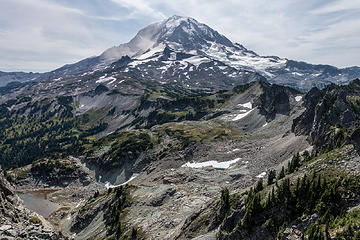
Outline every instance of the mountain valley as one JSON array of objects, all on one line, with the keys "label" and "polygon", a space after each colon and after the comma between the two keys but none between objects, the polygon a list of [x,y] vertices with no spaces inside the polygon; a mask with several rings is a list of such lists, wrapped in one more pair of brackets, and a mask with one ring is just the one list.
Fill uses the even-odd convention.
[{"label": "mountain valley", "polygon": [[68,65],[48,73],[10,75],[0,74],[0,171],[0,239],[264,239],[360,239],[360,84],[358,67],[340,69],[326,65],[313,65],[272,56],[268,57],[260,56],[191,18],[174,16],[142,29],[130,42],[109,49],[99,56]]}]

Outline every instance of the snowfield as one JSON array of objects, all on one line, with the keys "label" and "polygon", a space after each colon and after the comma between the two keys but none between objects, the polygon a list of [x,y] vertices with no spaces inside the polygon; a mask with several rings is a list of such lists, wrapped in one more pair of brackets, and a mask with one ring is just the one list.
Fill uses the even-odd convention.
[{"label": "snowfield", "polygon": [[264,178],[266,174],[266,172],[263,172],[255,177],[259,178]]},{"label": "snowfield", "polygon": [[251,109],[251,110],[244,113],[237,114],[235,118],[232,119],[232,121],[237,121],[245,117],[253,111],[255,109]]},{"label": "snowfield", "polygon": [[100,79],[96,81],[96,83],[102,83],[110,81],[113,81],[117,79],[113,77],[106,77],[106,75],[103,76],[99,78]]},{"label": "snowfield", "polygon": [[195,168],[212,167],[218,169],[226,169],[230,167],[233,164],[242,159],[240,158],[236,158],[236,159],[229,161],[221,162],[213,161],[209,161],[197,163],[192,163],[188,162],[185,164],[181,166],[183,167]]},{"label": "snowfield", "polygon": [[237,121],[245,117],[252,112],[255,108],[254,109],[251,102],[248,102],[243,104],[239,104],[237,105],[248,109],[250,110],[240,110],[240,113],[235,116],[236,117],[231,120],[233,121]]},{"label": "snowfield", "polygon": [[252,103],[250,102],[249,102],[242,104],[238,104],[238,106],[240,106],[250,109],[252,109]]},{"label": "snowfield", "polygon": [[301,101],[302,100],[302,96],[296,96],[295,99],[297,102]]},{"label": "snowfield", "polygon": [[139,173],[134,173],[127,181],[121,184],[117,185],[112,185],[108,182],[105,183],[105,188],[109,189],[110,188],[114,188],[128,184],[130,182],[138,176],[139,176]]}]

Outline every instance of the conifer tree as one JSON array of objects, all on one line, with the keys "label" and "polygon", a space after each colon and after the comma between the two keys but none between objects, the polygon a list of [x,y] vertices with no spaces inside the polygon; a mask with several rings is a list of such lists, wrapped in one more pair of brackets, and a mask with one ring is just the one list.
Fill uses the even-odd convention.
[{"label": "conifer tree", "polygon": [[262,178],[260,178],[257,183],[256,188],[255,186],[255,191],[256,193],[262,191],[263,189],[263,182]]},{"label": "conifer tree", "polygon": [[285,177],[285,170],[284,166],[283,166],[278,176],[278,178],[279,180]]},{"label": "conifer tree", "polygon": [[229,190],[226,188],[222,190],[221,195],[221,211],[225,211],[226,213],[230,208],[230,201]]},{"label": "conifer tree", "polygon": [[276,171],[274,170],[270,170],[269,174],[268,175],[267,184],[269,185],[273,184],[273,183],[276,178]]}]

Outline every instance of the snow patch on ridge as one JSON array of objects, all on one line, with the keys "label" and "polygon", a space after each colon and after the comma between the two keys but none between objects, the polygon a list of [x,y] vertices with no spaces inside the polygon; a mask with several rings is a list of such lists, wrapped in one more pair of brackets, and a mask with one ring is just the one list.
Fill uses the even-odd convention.
[{"label": "snow patch on ridge", "polygon": [[251,110],[244,113],[237,114],[237,116],[236,117],[231,120],[233,121],[237,121],[245,117],[253,111],[255,109],[251,109]]},{"label": "snow patch on ridge", "polygon": [[238,106],[240,106],[250,109],[252,109],[252,103],[250,102],[249,102],[242,104],[238,104]]},{"label": "snow patch on ridge", "polygon": [[188,162],[185,164],[181,166],[183,167],[195,168],[212,167],[218,169],[226,169],[230,167],[230,165],[231,165],[239,161],[242,158],[236,158],[236,159],[229,161],[221,162],[213,161],[209,161],[197,163],[192,163]]},{"label": "snow patch on ridge", "polygon": [[255,108],[254,109],[251,102],[248,102],[243,104],[239,104],[237,105],[248,109],[250,110],[244,110],[246,109],[240,110],[240,113],[236,115],[236,117],[231,120],[233,121],[237,121],[245,117],[252,112]]},{"label": "snow patch on ridge", "polygon": [[149,51],[145,52],[145,53],[138,57],[137,58],[137,59],[142,60],[149,58],[153,56],[158,53],[160,53],[164,50],[165,46],[164,44],[159,44],[159,45],[153,48],[149,49]]},{"label": "snow patch on ridge", "polygon": [[[193,57],[191,57],[185,60],[187,62],[197,67],[201,64],[203,63],[207,63],[212,61],[211,60],[205,57],[195,56]],[[190,71],[192,71],[191,69]]]},{"label": "snow patch on ridge", "polygon": [[105,186],[107,189],[112,188],[114,188],[128,184],[130,182],[138,176],[139,176],[139,173],[134,173],[127,181],[121,184],[117,185],[112,185],[108,182],[105,182]]},{"label": "snow patch on ridge", "polygon": [[113,81],[117,79],[113,77],[105,77],[107,76],[105,73],[105,75],[99,78],[96,82],[97,83],[102,83],[110,81]]},{"label": "snow patch on ridge", "polygon": [[259,178],[264,178],[266,174],[266,172],[263,172],[261,173],[255,177]]}]

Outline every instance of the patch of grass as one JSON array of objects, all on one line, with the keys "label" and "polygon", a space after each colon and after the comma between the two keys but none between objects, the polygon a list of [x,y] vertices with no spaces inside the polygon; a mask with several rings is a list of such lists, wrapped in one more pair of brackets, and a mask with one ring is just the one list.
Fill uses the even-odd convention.
[{"label": "patch of grass", "polygon": [[[152,148],[155,144],[156,140],[151,137],[146,131],[130,131],[124,132],[119,134],[115,136],[110,148],[103,156],[104,159],[102,163],[102,167],[103,169],[122,166],[123,162],[126,160],[133,160],[139,157],[141,153],[146,151]],[[105,143],[106,141],[102,142]]]},{"label": "patch of grass", "polygon": [[354,95],[356,96],[347,96],[347,98],[346,98],[348,102],[350,102],[355,113],[357,118],[360,119],[360,96]]},{"label": "patch of grass", "polygon": [[34,224],[42,224],[42,222],[40,218],[36,216],[31,216],[33,217],[30,217],[29,221]]},{"label": "patch of grass", "polygon": [[31,166],[31,173],[35,175],[46,176],[47,176],[51,173],[56,173],[58,176],[69,175],[77,169],[77,166],[70,162],[71,161],[56,159],[50,159],[44,158],[46,159],[40,159],[34,162]]},{"label": "patch of grass", "polygon": [[207,122],[188,122],[184,121],[186,122],[167,124],[157,127],[156,130],[161,133],[165,133],[171,137],[173,137],[179,140],[185,144],[192,142],[215,141],[219,140],[239,138],[243,136],[239,131],[234,128]]},{"label": "patch of grass", "polygon": [[329,227],[330,227],[330,231],[339,232],[340,232],[346,228],[351,225],[352,226],[359,228],[360,228],[360,207],[356,207],[349,212],[347,212],[341,215],[336,217],[331,223]]}]

